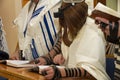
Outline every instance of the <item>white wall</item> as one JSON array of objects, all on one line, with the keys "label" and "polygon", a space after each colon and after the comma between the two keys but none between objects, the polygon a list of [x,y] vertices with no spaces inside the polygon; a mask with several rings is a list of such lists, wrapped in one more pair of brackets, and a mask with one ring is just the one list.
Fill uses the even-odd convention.
[{"label": "white wall", "polygon": [[18,40],[17,36],[18,32],[17,31],[17,27],[14,27],[13,23],[12,23],[14,19],[15,19],[19,12],[21,8],[21,0],[0,0],[0,15],[2,19],[3,23],[3,27],[6,33],[5,37],[6,35],[6,39],[8,44],[9,52],[12,53],[13,53],[16,47],[17,41],[18,41],[17,38]]},{"label": "white wall", "polygon": [[22,0],[15,0],[15,7],[16,5],[15,9],[16,15],[18,15],[22,7]]}]

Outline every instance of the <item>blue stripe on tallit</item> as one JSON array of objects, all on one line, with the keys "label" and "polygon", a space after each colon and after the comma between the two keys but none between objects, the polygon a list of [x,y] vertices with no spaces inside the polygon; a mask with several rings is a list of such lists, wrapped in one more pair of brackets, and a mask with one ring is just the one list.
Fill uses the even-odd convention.
[{"label": "blue stripe on tallit", "polygon": [[56,39],[57,37],[57,36],[54,23],[52,19],[52,17],[50,13],[50,11],[48,11],[48,14],[50,18],[52,25],[54,32]]},{"label": "blue stripe on tallit", "polygon": [[35,42],[33,38],[32,40],[32,44],[31,48],[32,54],[34,59],[38,58],[39,56],[36,49],[35,44]]},{"label": "blue stripe on tallit", "polygon": [[[39,8],[35,11],[34,11],[30,20],[36,16],[41,12],[44,7],[45,6],[43,6]],[[24,38],[25,37],[27,30],[27,28],[28,24],[27,24],[25,29],[23,33],[24,34]]]},{"label": "blue stripe on tallit", "polygon": [[48,46],[47,41],[45,35],[42,24],[41,23],[40,21],[40,26],[42,31],[45,43],[48,50],[49,52],[50,50]]},{"label": "blue stripe on tallit", "polygon": [[33,12],[32,17],[32,18],[36,16],[41,12],[44,7],[43,5],[42,7],[41,7],[35,11]]},{"label": "blue stripe on tallit", "polygon": [[54,43],[54,40],[53,39],[49,28],[51,27],[49,26],[45,15],[44,16],[44,21],[47,31],[50,41],[53,47]]}]

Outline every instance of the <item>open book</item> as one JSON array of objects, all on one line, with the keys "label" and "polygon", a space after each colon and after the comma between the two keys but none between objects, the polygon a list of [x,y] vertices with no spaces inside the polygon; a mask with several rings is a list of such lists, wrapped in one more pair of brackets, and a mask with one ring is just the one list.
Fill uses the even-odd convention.
[{"label": "open book", "polygon": [[120,20],[120,13],[119,13],[116,11],[106,6],[99,2],[93,10],[90,17],[95,18],[96,17],[100,17],[105,18],[111,21],[116,21]]},{"label": "open book", "polygon": [[2,62],[9,66],[16,67],[35,67],[37,65],[33,64],[30,64],[29,61],[23,60],[5,60]]}]

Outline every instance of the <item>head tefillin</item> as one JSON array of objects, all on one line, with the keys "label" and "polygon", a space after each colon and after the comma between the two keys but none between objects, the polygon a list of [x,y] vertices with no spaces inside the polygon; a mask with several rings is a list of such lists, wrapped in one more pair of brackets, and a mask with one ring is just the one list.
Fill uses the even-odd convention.
[{"label": "head tefillin", "polygon": [[63,18],[64,16],[63,12],[67,9],[71,7],[72,6],[73,6],[77,3],[79,3],[84,1],[86,0],[63,0],[63,2],[68,3],[72,3],[67,6],[63,8],[58,8],[58,12],[55,12],[54,15],[55,18]]}]

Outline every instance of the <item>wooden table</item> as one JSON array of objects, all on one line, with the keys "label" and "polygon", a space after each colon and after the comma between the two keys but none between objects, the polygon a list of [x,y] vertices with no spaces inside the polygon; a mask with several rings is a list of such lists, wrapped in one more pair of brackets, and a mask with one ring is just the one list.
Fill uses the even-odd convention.
[{"label": "wooden table", "polygon": [[[7,80],[47,80],[44,78],[45,77],[41,75],[33,72],[29,72],[26,68],[16,68],[12,67],[2,64],[0,64],[0,76],[7,78],[9,79]],[[57,80],[94,80],[92,79],[85,79],[81,78],[83,79],[79,78],[62,78]]]},{"label": "wooden table", "polygon": [[36,73],[30,72],[25,68],[16,68],[4,65],[5,64],[0,64],[0,76],[2,76],[8,78],[10,80],[45,80],[45,78],[43,76]]}]

